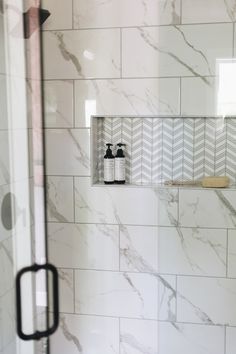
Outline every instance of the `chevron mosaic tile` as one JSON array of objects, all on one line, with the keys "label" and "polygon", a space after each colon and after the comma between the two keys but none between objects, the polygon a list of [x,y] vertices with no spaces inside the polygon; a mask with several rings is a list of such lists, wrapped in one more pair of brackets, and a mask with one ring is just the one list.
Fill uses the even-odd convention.
[{"label": "chevron mosaic tile", "polygon": [[106,143],[110,142],[114,144],[114,149],[117,142],[122,142],[126,144],[126,157],[127,161],[126,174],[128,183],[140,183],[149,184],[162,183],[168,180],[198,180],[205,176],[214,175],[228,175],[234,184],[236,181],[236,118],[228,118],[223,121],[221,118],[205,118],[157,117],[144,118],[138,117],[108,117],[100,118],[99,116],[97,127],[98,131],[96,140],[98,155],[98,178],[100,182],[103,181],[103,159]]}]

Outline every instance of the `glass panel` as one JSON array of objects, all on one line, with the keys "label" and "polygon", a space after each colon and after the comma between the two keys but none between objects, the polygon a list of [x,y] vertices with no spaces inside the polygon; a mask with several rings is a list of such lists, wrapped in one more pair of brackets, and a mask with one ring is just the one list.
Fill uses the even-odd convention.
[{"label": "glass panel", "polygon": [[[43,6],[51,11],[50,20],[45,24],[43,33],[46,127],[46,148],[48,183],[49,256],[60,269],[61,291],[61,321],[59,330],[52,339],[52,354],[76,353],[109,354],[236,354],[236,106],[236,40],[235,29],[236,11],[235,0],[61,0],[43,0]],[[124,185],[104,185],[104,157],[107,143],[112,143],[113,156],[117,156],[117,145],[125,142],[126,170],[126,181]],[[113,181],[112,161],[108,161],[108,183]],[[216,188],[219,181],[225,184],[225,188]],[[203,179],[206,177],[228,177],[221,179]]]},{"label": "glass panel", "polygon": [[[40,35],[38,17],[39,1],[25,3],[21,0],[8,0],[0,2],[0,93],[0,205],[1,211],[0,230],[1,234],[0,239],[0,354],[20,354],[47,353],[47,340],[37,341],[23,341],[18,338],[16,333],[15,294],[15,277],[18,271],[35,263],[46,264],[44,189],[42,121],[41,86]],[[47,298],[46,275],[42,270],[35,276],[30,273],[22,277],[21,287],[22,295],[22,313],[23,331],[27,334],[33,333],[37,330],[47,330]],[[24,30],[23,13],[33,6],[35,10],[26,21],[33,34],[26,40]]]}]

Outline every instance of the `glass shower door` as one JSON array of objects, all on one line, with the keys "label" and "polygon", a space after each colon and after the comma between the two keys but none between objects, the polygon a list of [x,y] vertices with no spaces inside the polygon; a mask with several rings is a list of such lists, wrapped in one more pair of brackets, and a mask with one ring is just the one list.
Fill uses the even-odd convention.
[{"label": "glass shower door", "polygon": [[[47,263],[47,257],[45,237],[45,215],[43,154],[41,81],[39,15],[40,3],[36,1],[27,3],[20,0],[0,1],[0,117],[0,254],[0,354],[25,354],[48,353],[49,349],[47,337],[57,328],[57,296],[57,273],[55,268]],[[56,300],[54,304],[54,323],[50,325],[48,315],[48,279],[51,272],[53,276],[53,287],[56,292]],[[32,36],[26,40],[27,34],[26,29],[32,31]],[[34,10],[28,12],[29,7]]]}]

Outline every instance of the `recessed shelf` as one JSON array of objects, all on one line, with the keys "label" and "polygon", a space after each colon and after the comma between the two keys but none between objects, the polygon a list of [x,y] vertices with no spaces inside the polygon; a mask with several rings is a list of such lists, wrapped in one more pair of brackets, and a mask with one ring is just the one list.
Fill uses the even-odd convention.
[{"label": "recessed shelf", "polygon": [[[138,187],[171,187],[163,185],[165,181],[176,180],[180,181],[189,180],[200,180],[205,176],[214,175],[219,176],[226,175],[230,177],[232,183],[236,183],[236,117],[229,117],[225,120],[221,117],[165,117],[156,116],[150,117],[143,117],[91,116],[91,155],[92,185],[119,187],[127,187],[131,186]],[[103,159],[107,143],[112,143],[115,147],[118,142],[125,143],[126,167],[126,185],[104,185],[103,180]],[[189,188],[189,186],[172,186],[176,188]],[[196,189],[202,187],[190,186]]]}]

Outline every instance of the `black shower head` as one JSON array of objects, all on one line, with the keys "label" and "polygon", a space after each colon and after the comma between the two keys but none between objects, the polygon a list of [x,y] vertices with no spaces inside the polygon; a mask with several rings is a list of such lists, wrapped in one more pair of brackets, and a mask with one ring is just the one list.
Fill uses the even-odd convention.
[{"label": "black shower head", "polygon": [[24,18],[24,36],[26,39],[30,37],[35,30],[38,29],[38,26],[42,26],[42,25],[47,19],[51,14],[50,13],[48,10],[35,8],[36,7],[31,7],[23,14]]}]

